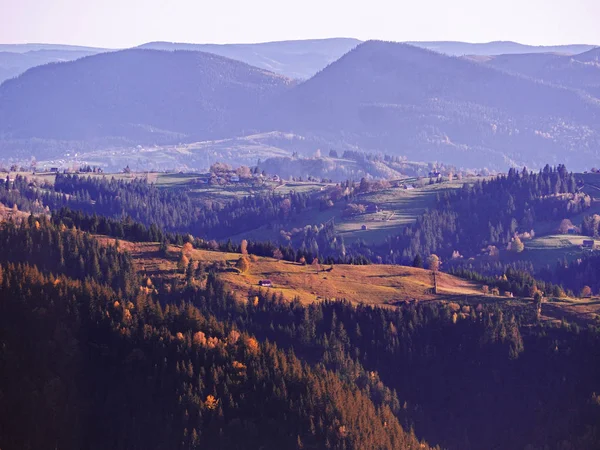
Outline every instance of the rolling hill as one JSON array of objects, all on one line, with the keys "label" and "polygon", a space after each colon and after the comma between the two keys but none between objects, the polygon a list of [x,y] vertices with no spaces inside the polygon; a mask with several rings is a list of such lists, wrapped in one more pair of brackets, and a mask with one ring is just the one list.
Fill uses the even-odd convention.
[{"label": "rolling hill", "polygon": [[[406,44],[371,41],[359,45],[303,83],[227,58],[198,51],[133,49],[93,55],[75,61],[36,67],[0,86],[0,151],[7,157],[49,159],[93,151],[95,160],[109,155],[97,151],[129,151],[134,147],[221,140],[261,134],[293,135],[297,138],[278,141],[273,156],[298,151],[311,154],[317,149],[355,150],[400,155],[414,161],[438,161],[463,167],[501,169],[509,165],[536,167],[564,162],[573,170],[585,170],[600,153],[600,100],[585,92],[573,89],[584,81],[553,83],[500,65],[505,60],[524,61],[523,67],[544,67],[547,58],[568,58],[592,84],[597,70],[595,50],[573,58],[542,54],[478,58],[482,62],[448,56]],[[313,44],[291,42],[264,44],[265,48],[286,48],[288,53]],[[167,48],[175,44],[155,44]]]},{"label": "rolling hill", "polygon": [[251,44],[196,44],[161,42],[154,42],[143,44],[140,48],[171,51],[180,50],[201,51],[215,54],[240,61],[295,79],[307,79],[361,43],[359,40],[350,38],[332,38],[328,39],[302,40],[271,42]]},{"label": "rolling hill", "polygon": [[[246,274],[242,274],[232,268],[241,255],[237,253],[231,253],[200,250],[193,250],[190,256],[194,261],[200,261],[205,264],[221,263],[230,268],[221,269],[219,276],[232,291],[245,295],[252,289],[256,290],[260,288],[258,282],[262,279],[270,279],[273,284],[271,291],[282,294],[288,302],[298,297],[304,304],[327,299],[343,299],[356,303],[376,305],[394,305],[406,300],[447,300],[453,297],[480,299],[481,295],[481,285],[442,273],[438,274],[438,294],[433,294],[433,280],[431,271],[403,266],[381,265],[358,266],[339,264],[332,267],[324,264],[319,272],[312,266],[264,257],[255,258]],[[139,271],[153,278],[182,278],[177,269],[177,263],[181,248],[176,246],[169,246],[169,255],[165,257],[160,255],[158,243],[136,243],[120,241],[121,248],[129,252],[137,263]],[[98,239],[105,243],[113,243],[113,239],[100,236]]]},{"label": "rolling hill", "polygon": [[237,132],[240,121],[258,108],[263,101],[289,87],[293,82],[284,77],[232,60],[208,53],[179,51],[171,52],[134,49],[96,55],[65,63],[47,65],[31,69],[17,78],[0,85],[0,131],[5,139],[33,138],[72,140],[106,139],[116,137],[140,143],[177,142],[231,135]]},{"label": "rolling hill", "polygon": [[577,55],[569,55],[554,53],[526,54],[505,54],[496,56],[480,57],[469,56],[465,58],[480,62],[491,67],[505,71],[522,75],[556,85],[582,90],[597,98],[600,98],[600,48],[596,48]]},{"label": "rolling hill", "polygon": [[332,144],[402,155],[414,160],[439,160],[468,167],[505,167],[509,164],[540,166],[545,161],[565,161],[573,168],[581,167],[600,153],[600,102],[577,92],[513,75],[479,64],[404,44],[371,41],[362,44],[309,80],[286,93],[273,113],[273,127],[301,134],[327,136]]}]

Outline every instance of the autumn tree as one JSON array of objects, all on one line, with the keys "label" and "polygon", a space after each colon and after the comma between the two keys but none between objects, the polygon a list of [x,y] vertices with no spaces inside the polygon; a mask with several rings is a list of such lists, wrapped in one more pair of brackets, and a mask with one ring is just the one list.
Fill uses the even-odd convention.
[{"label": "autumn tree", "polygon": [[188,257],[192,254],[193,248],[193,247],[192,243],[188,242],[187,242],[183,245],[182,252],[186,257]]},{"label": "autumn tree", "polygon": [[537,319],[539,319],[541,315],[541,311],[543,299],[543,295],[541,291],[537,290],[536,290],[533,295],[533,299],[536,309],[536,315]]},{"label": "autumn tree", "polygon": [[510,244],[510,250],[515,253],[519,253],[523,252],[525,247],[523,243],[520,238],[517,235]]},{"label": "autumn tree", "polygon": [[315,269],[317,273],[320,271],[320,265],[319,260],[318,258],[314,258],[311,264]]},{"label": "autumn tree", "polygon": [[240,257],[237,262],[235,267],[239,269],[241,273],[246,273],[250,268],[250,262],[247,256],[243,255],[245,256]]},{"label": "autumn tree", "polygon": [[179,259],[177,266],[177,268],[180,273],[185,273],[186,269],[188,268],[189,262],[189,258],[182,252]]},{"label": "autumn tree", "polygon": [[570,219],[563,219],[560,224],[558,229],[559,233],[563,234],[567,234],[574,226]]},{"label": "autumn tree", "polygon": [[240,246],[240,253],[243,255],[248,255],[248,241],[245,239],[241,241]]},{"label": "autumn tree", "polygon": [[590,287],[586,285],[582,288],[580,296],[583,297],[591,297],[592,295],[592,291]]},{"label": "autumn tree", "polygon": [[278,248],[273,251],[273,257],[279,261],[279,260],[283,259],[283,254],[279,248]]},{"label": "autumn tree", "polygon": [[428,266],[429,270],[436,272],[438,271],[441,263],[439,258],[436,254],[432,254],[427,258]]}]

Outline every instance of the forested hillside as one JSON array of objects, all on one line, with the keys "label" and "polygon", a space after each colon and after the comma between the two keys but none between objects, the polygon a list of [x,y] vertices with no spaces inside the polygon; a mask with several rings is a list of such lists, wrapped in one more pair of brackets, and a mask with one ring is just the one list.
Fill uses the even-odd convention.
[{"label": "forested hillside", "polygon": [[[597,154],[600,110],[598,103],[570,90],[515,76],[458,58],[453,58],[405,44],[370,41],[362,44],[308,81],[285,94],[275,113],[274,120],[277,126],[301,134],[319,134],[332,140],[360,146],[364,150],[374,150],[403,155],[413,160],[438,160],[464,167],[503,166],[508,161],[521,165],[540,166],[557,158],[571,166],[580,166],[589,156]],[[578,141],[577,151],[571,144]]]},{"label": "forested hillside", "polygon": [[582,90],[597,98],[600,98],[600,63],[598,57],[600,53],[600,49],[596,48],[577,55],[569,55],[553,53],[529,54],[514,54],[486,57],[466,58],[473,59],[491,67],[537,79],[556,85]]},{"label": "forested hillside", "polygon": [[195,199],[186,190],[161,189],[143,179],[128,181],[105,177],[101,178],[88,176],[58,174],[54,185],[40,189],[30,185],[26,178],[18,177],[12,182],[0,183],[0,202],[11,208],[16,205],[18,209],[31,212],[56,211],[65,206],[72,209],[102,216],[117,218],[128,217],[147,226],[154,225],[169,232],[190,233],[199,237],[213,239],[222,239],[259,226],[274,220],[283,220],[301,213],[316,202],[312,195],[294,192],[281,194],[275,193],[245,197],[224,202],[214,202]]},{"label": "forested hillside", "polygon": [[[0,391],[5,407],[0,414],[0,445],[5,449],[40,448],[264,448],[407,449],[428,448],[418,438],[449,448],[596,448],[598,441],[600,374],[595,363],[600,351],[599,332],[568,325],[538,324],[534,307],[515,308],[481,304],[473,305],[444,301],[382,309],[329,301],[307,305],[285,301],[264,291],[228,292],[213,271],[182,283],[175,278],[142,276],[123,249],[99,246],[89,235],[39,216],[18,224],[4,223],[0,230],[3,250],[7,241],[23,252],[3,252],[0,264],[0,340]],[[88,260],[102,260],[100,272],[89,271],[83,280],[71,263],[61,265],[61,249],[66,248]],[[117,285],[132,283],[138,288],[114,290],[106,273],[112,273]]]},{"label": "forested hillside", "polygon": [[[499,62],[511,58],[495,57],[486,65],[405,44],[371,41],[362,43],[302,83],[244,63],[200,51],[132,49],[95,55],[70,62],[39,66],[0,86],[0,146],[6,157],[73,160],[75,153],[86,162],[93,157],[103,161],[114,152],[130,154],[130,160],[140,163],[132,148],[207,142],[216,147],[221,140],[271,133],[296,136],[278,142],[275,154],[333,149],[383,153],[416,161],[440,161],[460,167],[497,169],[508,164],[533,167],[562,162],[582,171],[600,150],[600,103],[596,97],[594,50],[561,60],[566,69],[538,62],[548,55],[516,55],[525,58],[523,73]],[[244,142],[229,142],[232,161]],[[165,159],[167,168],[180,163],[180,158]],[[172,49],[179,46],[159,43],[156,47]],[[494,61],[512,73],[492,67]],[[189,164],[205,160],[196,156]],[[322,50],[326,56],[335,50]]]},{"label": "forested hillside", "polygon": [[[291,81],[284,77],[235,61],[208,53],[181,51],[170,52],[136,49],[95,55],[70,62],[53,64],[33,68],[17,78],[0,85],[0,125],[3,139],[19,139],[36,138],[81,141],[112,138],[123,139],[125,143],[147,143],[178,142],[221,137],[232,137],[241,131],[240,120],[251,114],[266,100],[290,86]],[[48,156],[37,154],[38,158]]]},{"label": "forested hillside", "polygon": [[396,241],[392,241],[393,248],[402,249],[402,256],[408,260],[413,259],[417,254],[426,255],[437,253],[449,258],[455,251],[470,256],[482,251],[486,246],[497,246],[505,249],[511,242],[515,242],[514,251],[519,252],[517,238],[521,234],[534,232],[536,222],[561,219],[576,215],[590,207],[591,198],[585,194],[578,192],[577,183],[573,174],[568,172],[565,166],[560,165],[554,169],[548,166],[538,173],[531,173],[525,169],[521,172],[511,168],[506,176],[501,176],[489,181],[478,181],[472,186],[465,185],[463,189],[452,192],[445,192],[438,200],[436,207],[426,213]]},{"label": "forested hillside", "polygon": [[[20,262],[15,253],[4,253],[0,269],[0,325],[2,344],[0,355],[0,391],[5,407],[0,415],[0,445],[5,449],[44,448],[306,448],[423,448],[414,436],[404,431],[391,410],[391,400],[374,402],[369,391],[321,365],[310,365],[271,343],[260,341],[231,321],[213,316],[209,308],[198,308],[172,291],[155,291],[149,282],[131,292],[114,290],[91,271],[84,281],[74,279],[60,264],[60,241],[80,232],[58,229],[41,217],[20,225],[4,224],[0,232],[36,260],[42,259],[44,270]],[[87,259],[102,258],[121,281],[140,279],[119,260],[128,256],[112,249],[103,258],[97,245],[84,243],[90,238],[81,235],[78,250]],[[215,279],[205,290],[195,290],[201,302],[218,302],[228,298]],[[47,240],[47,253],[43,254],[36,242]]]}]

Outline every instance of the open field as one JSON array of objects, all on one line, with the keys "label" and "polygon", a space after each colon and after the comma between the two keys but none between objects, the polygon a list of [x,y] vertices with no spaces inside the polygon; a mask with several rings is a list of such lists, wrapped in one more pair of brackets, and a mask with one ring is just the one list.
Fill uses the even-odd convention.
[{"label": "open field", "polygon": [[[404,226],[414,222],[425,210],[434,206],[437,194],[442,191],[461,188],[467,180],[462,180],[430,185],[426,184],[413,190],[406,190],[402,188],[392,188],[372,193],[361,195],[356,199],[357,203],[370,203],[378,205],[379,211],[375,213],[369,213],[351,217],[344,217],[340,210],[335,218],[336,228],[346,242],[351,243],[359,239],[369,242],[381,243],[389,236],[398,234]],[[361,229],[363,225],[367,227],[366,231]]]},{"label": "open field", "polygon": [[[241,274],[234,270],[221,271],[220,276],[231,289],[244,295],[252,289],[259,289],[258,281],[262,279],[270,279],[273,284],[271,291],[282,294],[288,301],[297,297],[304,303],[325,299],[345,299],[355,303],[376,304],[392,304],[406,300],[432,300],[442,297],[480,297],[481,289],[479,285],[442,273],[438,274],[438,294],[433,294],[433,279],[430,271],[410,267],[386,265],[355,266],[349,265],[322,265],[318,273],[314,266],[277,260],[273,258],[259,257],[256,262],[252,262],[248,273]],[[168,258],[161,257],[158,251],[159,245],[155,243],[133,243],[121,241],[120,246],[131,253],[138,265],[140,271],[152,277],[179,277],[176,268],[180,248],[171,245]],[[191,256],[192,260],[207,263],[222,262],[232,267],[241,255],[234,253],[228,253],[203,250],[193,250]],[[105,242],[115,242],[111,239],[98,237]]]},{"label": "open field", "polygon": [[[347,300],[356,303],[393,307],[408,301],[456,301],[467,302],[473,305],[481,303],[500,303],[511,308],[519,308],[531,305],[531,299],[509,298],[481,294],[481,285],[443,273],[438,274],[438,294],[433,293],[433,281],[431,271],[404,266],[384,265],[354,266],[350,265],[334,265],[330,271],[331,266],[323,265],[318,273],[313,266],[260,257],[253,263],[247,273],[241,274],[233,267],[241,254],[194,249],[191,255],[192,259],[208,264],[220,263],[227,268],[218,274],[229,289],[241,300],[252,290],[264,289],[282,295],[287,301],[296,298],[305,303],[329,299]],[[166,259],[159,255],[159,243],[136,243],[121,241],[120,248],[129,252],[136,262],[139,271],[153,279],[183,279],[183,275],[179,274],[176,267],[181,248],[176,246],[169,246],[169,255]],[[551,299],[542,305],[542,320],[557,322],[563,319],[584,325],[590,323],[597,324],[600,320],[600,298],[580,299],[565,298],[561,299]],[[269,279],[274,285],[270,288],[262,288],[257,283],[263,279]],[[115,239],[97,236],[101,242],[113,244]]]},{"label": "open field", "polygon": [[[570,262],[584,256],[585,252],[589,252],[589,250],[583,250],[582,247],[583,240],[592,239],[586,236],[574,235],[550,235],[537,237],[531,240],[524,240],[525,250],[518,255],[518,259],[530,260],[537,270],[548,265],[554,266],[559,260],[565,259]],[[501,253],[508,259],[515,257],[507,252]],[[596,245],[600,245],[600,240],[595,240]]]},{"label": "open field", "polygon": [[[365,204],[377,204],[378,212],[368,213],[352,216],[347,216],[343,213],[347,206],[345,201],[337,202],[332,208],[324,210],[312,209],[286,223],[284,227],[287,231],[309,225],[316,225],[333,221],[337,232],[349,244],[361,239],[370,244],[378,244],[384,242],[387,237],[399,234],[404,226],[414,222],[426,209],[434,206],[437,193],[445,190],[461,188],[467,180],[421,186],[409,191],[399,187],[359,195],[351,202]],[[265,226],[231,237],[231,239],[238,242],[244,239],[277,241],[280,235],[279,230]],[[315,188],[327,185],[317,184]],[[363,224],[368,229],[362,230]]]},{"label": "open field", "polygon": [[17,222],[26,219],[29,215],[29,213],[19,211],[15,211],[12,209],[5,206],[4,204],[0,203],[0,222],[11,219]]},{"label": "open field", "polygon": [[542,314],[550,319],[559,320],[564,319],[570,322],[591,323],[600,324],[600,298],[591,298],[587,299],[562,299],[544,303],[542,309]]}]

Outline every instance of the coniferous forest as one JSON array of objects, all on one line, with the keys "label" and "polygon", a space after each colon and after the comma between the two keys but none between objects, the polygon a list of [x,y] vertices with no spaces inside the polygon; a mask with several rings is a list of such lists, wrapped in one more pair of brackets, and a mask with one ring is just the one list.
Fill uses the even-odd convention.
[{"label": "coniferous forest", "polygon": [[562,165],[535,173],[511,170],[507,175],[439,195],[435,207],[382,246],[357,243],[341,252],[333,223],[308,229],[285,244],[265,241],[219,242],[206,239],[242,229],[261,217],[289,217],[321,203],[322,199],[295,193],[249,197],[225,204],[199,205],[187,192],[159,189],[145,182],[59,175],[55,186],[39,188],[22,177],[0,184],[1,202],[29,214],[0,224],[0,449],[163,449],[409,449],[432,448],[465,449],[600,449],[600,330],[596,324],[540,320],[541,294],[558,298],[585,288],[599,291],[597,254],[537,271],[527,261],[465,263],[448,266],[449,273],[527,299],[521,303],[490,301],[468,302],[456,296],[439,296],[436,302],[403,301],[395,305],[371,306],[327,299],[309,304],[264,290],[233,291],[225,285],[215,265],[183,268],[185,282],[171,276],[146,277],[127,249],[127,243],[160,243],[161,253],[174,246],[267,256],[298,263],[319,258],[326,265],[402,262],[419,267],[429,254],[470,253],[491,245],[505,246],[537,221],[584,215],[584,229],[594,236],[595,219],[587,214],[590,198],[581,193],[573,176]]},{"label": "coniferous forest", "polygon": [[147,0],[132,8],[132,2],[7,0],[0,3],[0,450],[600,450],[600,26],[600,0],[522,2],[517,9],[486,0],[403,2],[312,2]]}]

